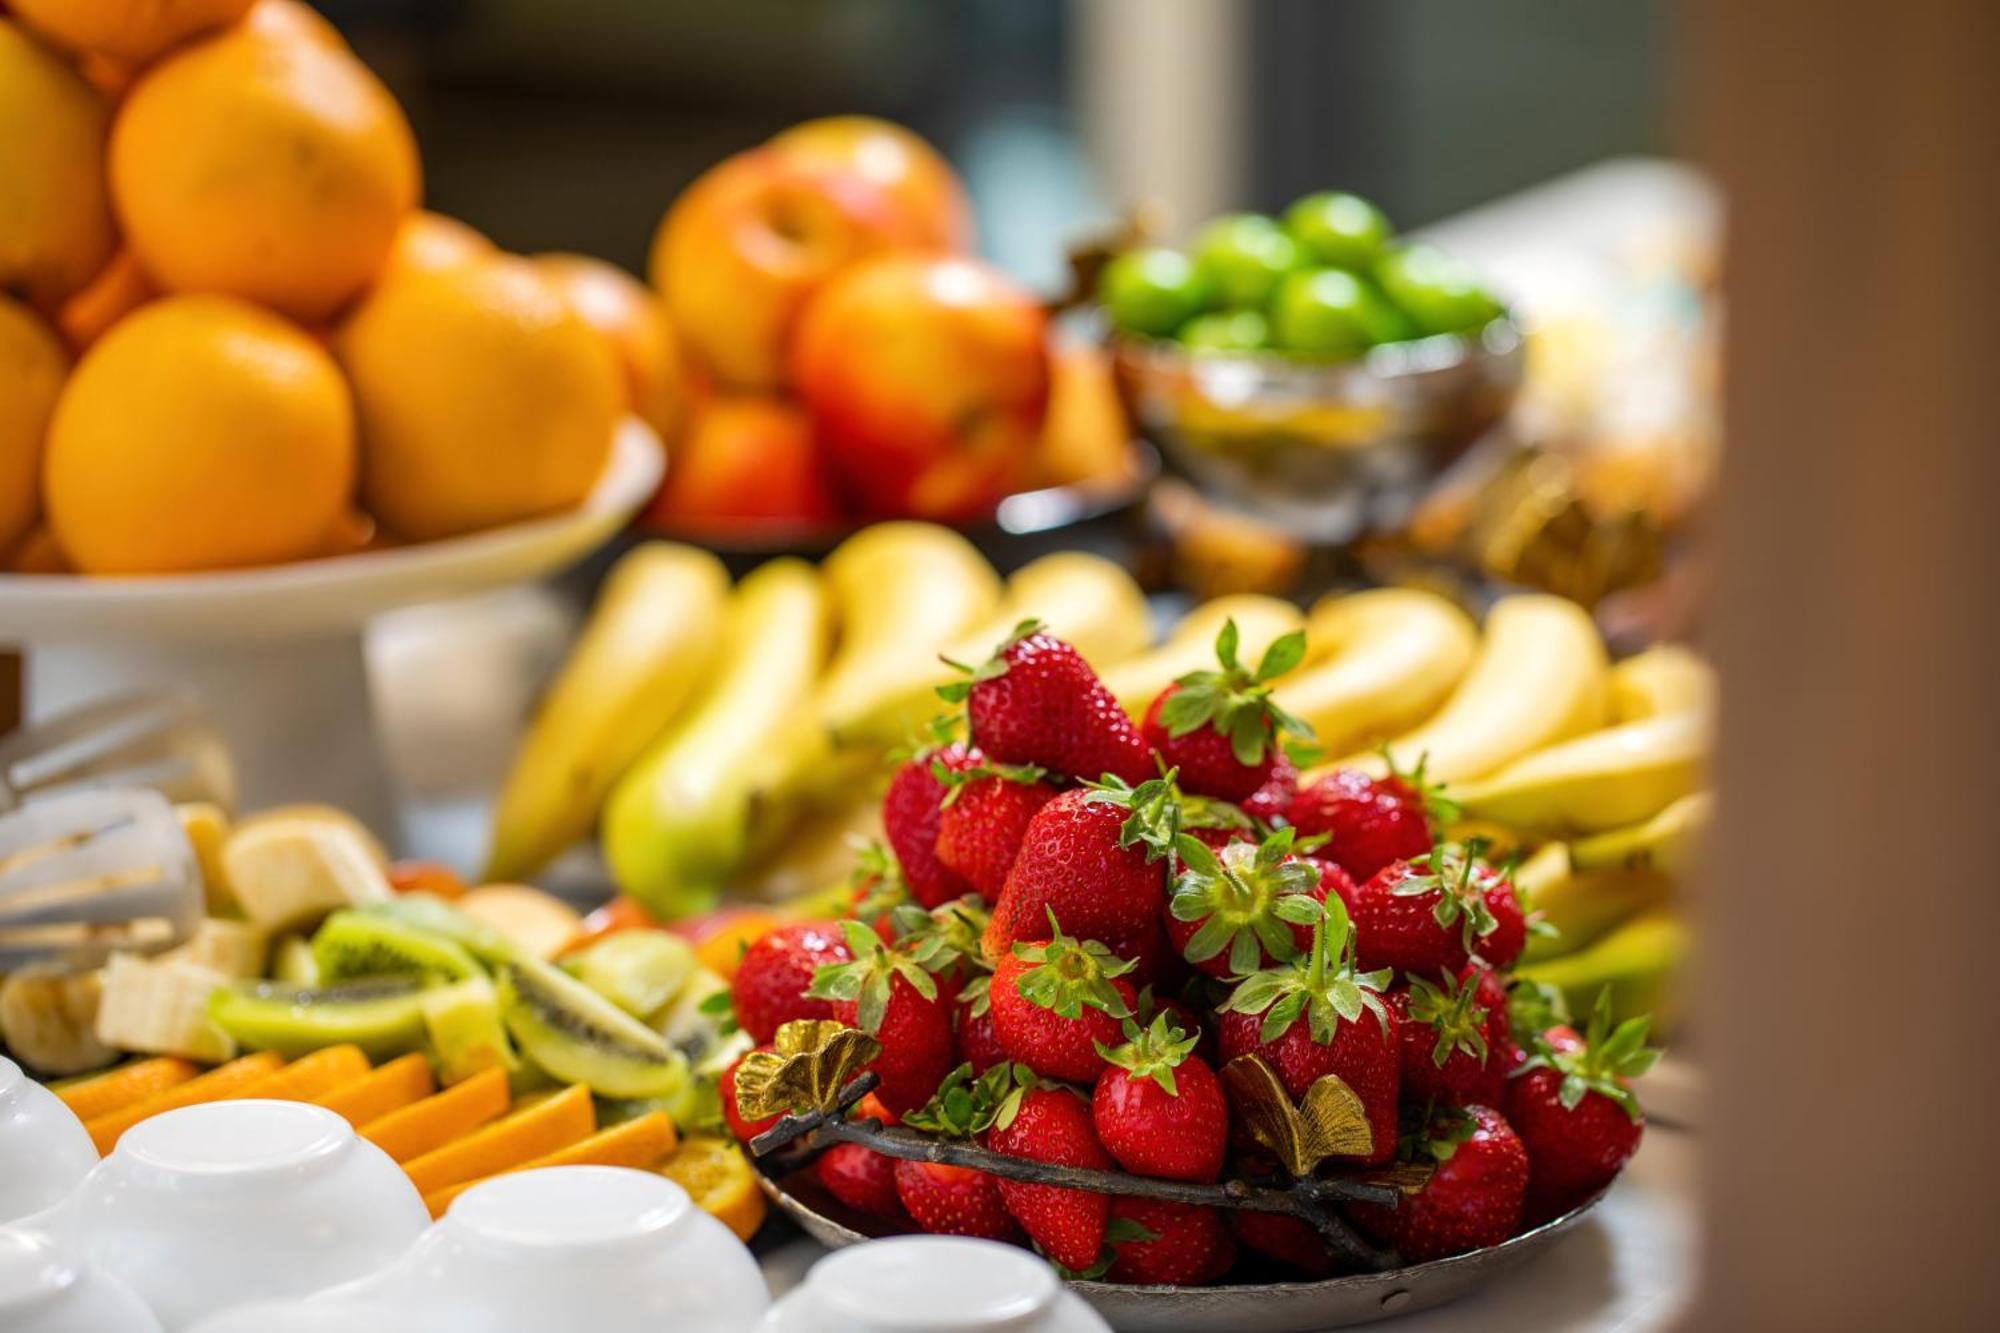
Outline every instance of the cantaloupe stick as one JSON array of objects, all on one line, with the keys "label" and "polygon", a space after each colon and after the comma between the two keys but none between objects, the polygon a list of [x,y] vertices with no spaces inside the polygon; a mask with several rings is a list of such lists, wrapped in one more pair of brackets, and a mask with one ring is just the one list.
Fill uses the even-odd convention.
[{"label": "cantaloupe stick", "polygon": [[493,1067],[439,1093],[392,1112],[361,1127],[360,1134],[399,1162],[408,1162],[473,1131],[507,1112],[511,1101],[506,1071]]},{"label": "cantaloupe stick", "polygon": [[285,1065],[282,1056],[267,1050],[238,1058],[196,1078],[172,1086],[159,1093],[84,1122],[101,1156],[110,1152],[126,1129],[154,1115],[180,1107],[251,1096],[253,1088]]},{"label": "cantaloupe stick", "polygon": [[583,1140],[595,1131],[595,1112],[589,1088],[579,1083],[535,1107],[517,1113],[405,1164],[405,1170],[421,1194],[429,1195],[448,1186],[494,1174]]},{"label": "cantaloupe stick", "polygon": [[422,1053],[414,1052],[390,1061],[359,1078],[348,1081],[312,1099],[315,1103],[341,1115],[357,1128],[430,1096],[435,1090],[433,1075],[427,1058]]},{"label": "cantaloupe stick", "polygon": [[135,1061],[108,1072],[58,1090],[58,1096],[78,1118],[86,1121],[112,1112],[191,1080],[199,1073],[198,1065],[177,1057],[158,1057]]},{"label": "cantaloupe stick", "polygon": [[297,1059],[245,1092],[247,1097],[281,1100],[309,1101],[330,1090],[366,1075],[371,1068],[367,1057],[357,1045],[343,1044],[318,1049]]},{"label": "cantaloupe stick", "polygon": [[[498,1174],[549,1167],[591,1165],[654,1169],[677,1146],[677,1132],[670,1117],[657,1110],[603,1130],[569,1146],[522,1163]],[[494,1176],[488,1175],[444,1188],[426,1196],[425,1202],[434,1218],[443,1216],[453,1200],[466,1190]]]}]

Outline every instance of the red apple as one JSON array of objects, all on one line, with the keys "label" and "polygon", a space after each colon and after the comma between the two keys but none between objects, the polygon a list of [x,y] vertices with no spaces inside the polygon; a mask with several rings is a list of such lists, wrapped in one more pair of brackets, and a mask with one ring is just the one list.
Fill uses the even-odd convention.
[{"label": "red apple", "polygon": [[723,388],[769,390],[781,383],[792,326],[806,300],[833,274],[862,257],[917,244],[912,225],[884,192],[855,174],[809,156],[762,148],[732,156],[703,174],[671,205],[654,239],[649,264],[650,279],[664,297],[676,329]]},{"label": "red apple", "polygon": [[684,437],[672,452],[666,481],[648,514],[655,520],[676,529],[716,529],[754,527],[811,527],[829,524],[839,517],[811,420],[799,406],[773,399],[723,396],[700,405]]},{"label": "red apple", "polygon": [[1049,389],[1046,314],[1030,292],[977,260],[893,254],[841,272],[811,303],[801,318],[793,346],[793,379],[813,416],[838,481],[872,513],[969,522],[989,515],[999,500],[1020,485],[1033,463]]},{"label": "red apple", "polygon": [[949,162],[925,139],[898,124],[867,116],[844,115],[806,121],[772,138],[770,146],[852,173],[882,191],[906,217],[922,247],[954,253],[967,253],[973,248],[974,230],[971,209],[963,186]]}]

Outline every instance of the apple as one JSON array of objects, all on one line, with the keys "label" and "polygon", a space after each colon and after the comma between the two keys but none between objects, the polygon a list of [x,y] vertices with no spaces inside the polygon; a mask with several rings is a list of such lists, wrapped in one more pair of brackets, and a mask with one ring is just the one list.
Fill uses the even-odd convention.
[{"label": "apple", "polygon": [[1190,350],[1199,353],[1229,353],[1261,350],[1270,347],[1269,325],[1264,313],[1252,310],[1205,313],[1187,322],[1180,330],[1178,340]]},{"label": "apple", "polygon": [[1298,272],[1286,278],[1273,303],[1271,324],[1275,343],[1282,349],[1313,357],[1340,358],[1357,356],[1376,343],[1395,340],[1406,332],[1401,315],[1363,281],[1343,270],[1329,268]]},{"label": "apple", "polygon": [[898,124],[868,116],[840,115],[807,121],[772,138],[769,146],[852,174],[887,195],[901,213],[920,247],[953,253],[970,253],[974,239],[972,213],[964,187],[948,161],[929,142]]},{"label": "apple", "polygon": [[1474,332],[1501,314],[1502,306],[1484,287],[1472,266],[1429,245],[1417,244],[1393,252],[1377,267],[1376,276],[1386,294],[1413,320],[1420,331],[1426,334]]},{"label": "apple", "polygon": [[1353,194],[1329,191],[1302,197],[1287,209],[1282,223],[1312,263],[1362,272],[1370,270],[1384,255],[1394,231],[1383,212],[1371,202]]},{"label": "apple", "polygon": [[769,398],[724,395],[707,400],[696,411],[683,438],[672,452],[665,482],[647,515],[669,528],[717,530],[750,527],[822,527],[840,518],[811,419],[797,405]]},{"label": "apple", "polygon": [[1281,279],[1300,264],[1297,243],[1274,220],[1259,214],[1234,214],[1215,219],[1198,234],[1194,248],[1195,263],[1219,304],[1233,308],[1257,308],[1265,305]]},{"label": "apple", "polygon": [[1121,252],[1106,265],[1098,285],[1098,296],[1113,325],[1120,331],[1154,337],[1168,337],[1204,308],[1208,299],[1208,285],[1192,261],[1178,251],[1160,247]]},{"label": "apple", "polygon": [[814,299],[802,316],[793,348],[793,378],[821,433],[838,480],[870,513],[966,522],[987,517],[1001,498],[1019,487],[1032,465],[1049,391],[1046,314],[1031,294],[988,265],[957,257],[897,255],[878,258],[840,274]]},{"label": "apple", "polygon": [[671,205],[653,241],[648,271],[684,341],[724,389],[769,390],[782,384],[792,326],[811,295],[836,272],[867,256],[919,244],[909,221],[878,186],[820,159],[767,147],[735,155],[705,172]]},{"label": "apple", "polygon": [[620,368],[630,409],[656,431],[663,441],[672,442],[686,414],[688,394],[679,339],[658,296],[625,270],[603,260],[575,254],[552,253],[535,256],[533,261],[558,288],[572,307],[600,334]]}]

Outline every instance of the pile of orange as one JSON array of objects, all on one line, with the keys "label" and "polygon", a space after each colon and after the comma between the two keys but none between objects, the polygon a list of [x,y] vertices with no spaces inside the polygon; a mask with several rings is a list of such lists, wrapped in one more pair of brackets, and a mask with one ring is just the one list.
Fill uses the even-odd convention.
[{"label": "pile of orange", "polygon": [[157,574],[263,565],[344,552],[372,543],[443,538],[575,506],[602,473],[619,417],[635,411],[666,433],[681,414],[680,353],[659,301],[632,277],[592,259],[506,256],[471,228],[420,209],[421,166],[413,134],[396,99],[304,0],[12,0],[0,22],[0,391],[0,565],[18,572]]}]

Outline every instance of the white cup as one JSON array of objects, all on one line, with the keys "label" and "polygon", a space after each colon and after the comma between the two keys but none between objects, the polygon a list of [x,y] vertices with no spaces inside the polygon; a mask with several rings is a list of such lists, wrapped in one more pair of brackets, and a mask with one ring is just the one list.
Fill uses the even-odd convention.
[{"label": "white cup", "polygon": [[139,1297],[127,1287],[90,1266],[47,1235],[26,1229],[0,1227],[0,1328],[10,1333],[160,1333],[161,1325]]},{"label": "white cup", "polygon": [[326,1109],[295,1101],[237,1100],[171,1110],[136,1124],[44,1224],[98,1267],[136,1289],[171,1333],[219,1311],[254,1301],[301,1297],[380,1269],[406,1250],[429,1222],[422,1199],[401,1168],[375,1146],[357,1138],[347,1121]]},{"label": "white cup", "polygon": [[755,1333],[1111,1333],[1105,1321],[1079,1297],[1065,1290],[1053,1269],[1031,1252],[993,1241],[941,1236],[909,1236],[872,1241],[842,1249],[817,1262],[802,1285],[768,1314]]},{"label": "white cup", "polygon": [[75,1189],[98,1160],[95,1147],[80,1121],[54,1093],[29,1077],[11,1060],[0,1056],[0,1223],[12,1222],[50,1208]]},{"label": "white cup", "polygon": [[612,1167],[558,1167],[502,1175],[465,1192],[405,1257],[383,1273],[325,1294],[322,1300],[367,1303],[406,1311],[430,1333],[546,1333],[554,1328],[603,1333],[750,1333],[770,1303],[756,1260],[725,1226],[695,1207],[683,1188],[656,1174]]},{"label": "white cup", "polygon": [[380,1306],[356,1304],[343,1301],[309,1300],[262,1303],[237,1307],[200,1321],[189,1333],[432,1333],[426,1326],[404,1312]]}]

